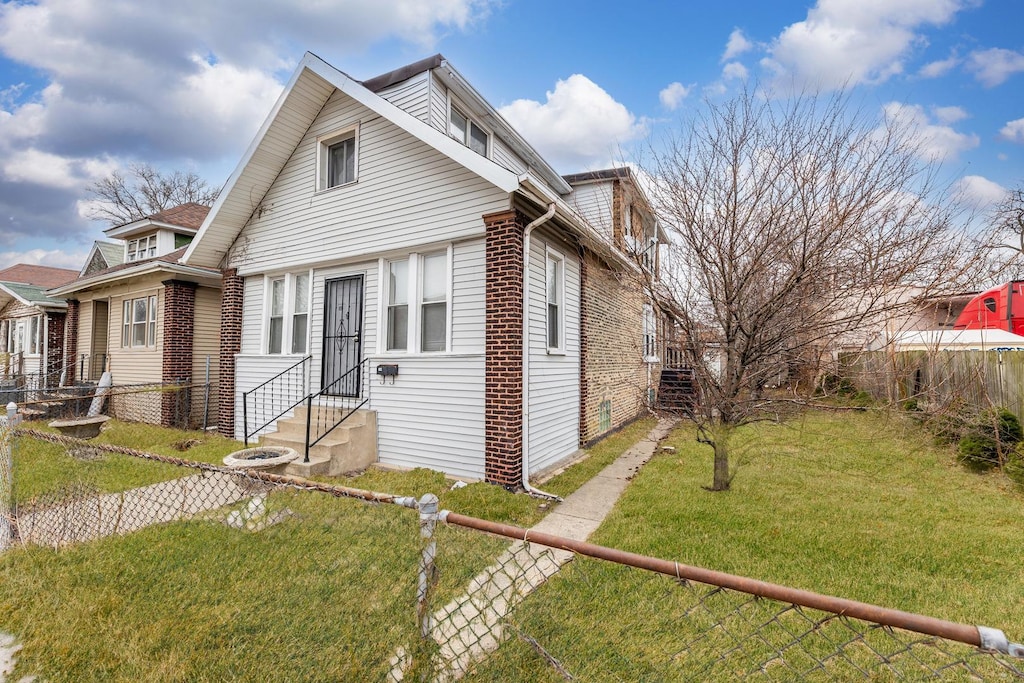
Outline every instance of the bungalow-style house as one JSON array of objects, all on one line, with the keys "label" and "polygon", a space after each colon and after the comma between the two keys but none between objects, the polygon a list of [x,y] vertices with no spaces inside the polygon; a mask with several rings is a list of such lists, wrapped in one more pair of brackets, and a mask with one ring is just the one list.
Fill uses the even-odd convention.
[{"label": "bungalow-style house", "polygon": [[59,375],[64,365],[63,342],[67,305],[63,300],[48,297],[46,289],[72,281],[78,275],[75,270],[28,264],[18,264],[0,271],[0,368],[7,387],[39,388],[47,384],[50,375]]},{"label": "bungalow-style house", "polygon": [[[644,303],[637,279],[654,261],[634,258],[625,236],[643,246],[658,239],[657,225],[643,203],[629,204],[641,194],[627,171],[589,177],[559,175],[440,54],[362,83],[307,53],[179,262],[187,268],[223,269],[219,430],[241,440],[265,433],[302,448],[310,429],[340,397],[361,410],[351,418],[364,434],[335,440],[361,443],[366,458],[338,465],[333,447],[309,453],[305,471],[341,471],[372,459],[392,466],[425,467],[516,488],[529,485],[529,477],[567,459],[584,443],[637,417],[644,409],[649,386],[643,338]],[[574,202],[575,192],[611,197],[606,220],[594,221],[600,202]],[[283,416],[267,407],[285,397]],[[325,418],[331,427],[351,411]]]},{"label": "bungalow-style house", "polygon": [[[105,370],[110,372],[115,386],[172,383],[206,383],[209,358],[209,381],[216,387],[219,359],[220,271],[178,263],[210,208],[199,204],[184,204],[105,231],[106,236],[120,241],[115,251],[111,242],[97,242],[78,277],[71,282],[51,289],[47,295],[67,300],[68,317],[66,351],[68,359],[77,359],[73,369],[79,381],[97,381]],[[147,397],[131,396],[132,413],[115,401],[114,410],[119,417],[157,423],[181,425],[183,412],[193,425],[201,423],[203,406],[197,401],[183,408],[176,403],[173,411],[168,403],[181,397],[157,392]],[[215,400],[207,417],[215,421]]]}]

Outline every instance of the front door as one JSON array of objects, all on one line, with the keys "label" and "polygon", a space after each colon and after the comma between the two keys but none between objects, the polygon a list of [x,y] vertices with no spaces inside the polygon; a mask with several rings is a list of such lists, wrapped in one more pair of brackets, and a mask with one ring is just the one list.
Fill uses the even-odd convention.
[{"label": "front door", "polygon": [[361,388],[361,373],[358,369],[361,359],[363,296],[363,275],[355,275],[326,281],[324,321],[322,387],[327,394],[349,397],[359,397]]}]

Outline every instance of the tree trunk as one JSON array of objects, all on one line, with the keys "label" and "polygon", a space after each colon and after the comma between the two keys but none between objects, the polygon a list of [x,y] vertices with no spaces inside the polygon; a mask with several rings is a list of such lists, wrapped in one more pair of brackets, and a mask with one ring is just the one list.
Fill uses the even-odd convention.
[{"label": "tree trunk", "polygon": [[720,437],[715,439],[714,448],[714,477],[711,491],[725,491],[729,489],[730,483],[728,453],[728,439]]}]

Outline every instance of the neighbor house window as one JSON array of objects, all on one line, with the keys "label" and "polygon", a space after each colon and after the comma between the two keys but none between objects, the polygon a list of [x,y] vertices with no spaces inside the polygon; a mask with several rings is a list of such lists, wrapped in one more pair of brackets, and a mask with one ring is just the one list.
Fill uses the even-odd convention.
[{"label": "neighbor house window", "polygon": [[554,251],[548,249],[546,259],[546,290],[547,344],[548,349],[552,351],[559,351],[564,350],[564,258]]},{"label": "neighbor house window", "polygon": [[643,337],[642,342],[644,359],[648,362],[657,362],[657,356],[656,323],[653,308],[650,304],[644,304],[643,311]]},{"label": "neighbor house window", "polygon": [[151,296],[124,300],[122,315],[122,347],[128,348],[135,347],[151,347],[156,345],[157,296],[152,294]]},{"label": "neighbor house window", "polygon": [[30,319],[29,328],[28,353],[31,354],[38,354],[40,351],[40,317],[36,316]]},{"label": "neighbor house window", "polygon": [[452,137],[482,156],[487,156],[488,148],[488,133],[454,104],[450,108],[449,133]]},{"label": "neighbor house window", "polygon": [[128,243],[126,260],[130,262],[151,258],[156,256],[156,234],[149,236],[131,240]]},{"label": "neighbor house window", "polygon": [[352,128],[342,132],[323,137],[318,140],[318,189],[323,190],[351,183],[357,179],[357,148],[358,128]]},{"label": "neighbor house window", "polygon": [[268,354],[281,354],[286,352],[300,355],[308,353],[310,289],[310,273],[304,272],[267,278],[266,331],[266,346]]},{"label": "neighbor house window", "polygon": [[386,261],[383,271],[387,280],[385,326],[385,351],[442,352],[448,349],[449,316],[451,287],[450,282],[449,251],[426,254],[411,254],[406,259]]}]

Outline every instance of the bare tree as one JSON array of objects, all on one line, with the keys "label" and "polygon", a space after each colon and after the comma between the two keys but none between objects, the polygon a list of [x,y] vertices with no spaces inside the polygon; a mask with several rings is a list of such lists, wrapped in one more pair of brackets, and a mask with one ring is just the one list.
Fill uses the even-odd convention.
[{"label": "bare tree", "polygon": [[996,205],[991,214],[991,220],[994,231],[994,238],[991,246],[1001,249],[1010,249],[1018,259],[1024,255],[1024,181],[1010,190],[1000,202]]},{"label": "bare tree", "polygon": [[807,404],[809,386],[786,392],[779,389],[808,367],[811,377],[840,342],[862,343],[867,330],[880,331],[886,319],[922,296],[956,289],[976,250],[965,230],[954,226],[956,211],[936,183],[936,167],[923,161],[917,135],[893,122],[877,121],[851,106],[845,94],[771,99],[751,89],[724,104],[709,103],[662,152],[654,152],[647,167],[670,239],[661,283],[650,283],[651,293],[676,322],[685,361],[693,370],[701,395],[694,412],[700,440],[714,451],[713,490],[728,490],[735,471],[730,468],[730,442],[737,427]]},{"label": "bare tree", "polygon": [[126,173],[115,171],[108,177],[94,183],[87,191],[96,202],[88,215],[90,219],[107,221],[110,225],[115,226],[138,220],[175,206],[191,202],[211,206],[219,195],[220,188],[210,187],[207,182],[194,172],[177,170],[164,174],[149,164],[138,163],[129,165]]}]

